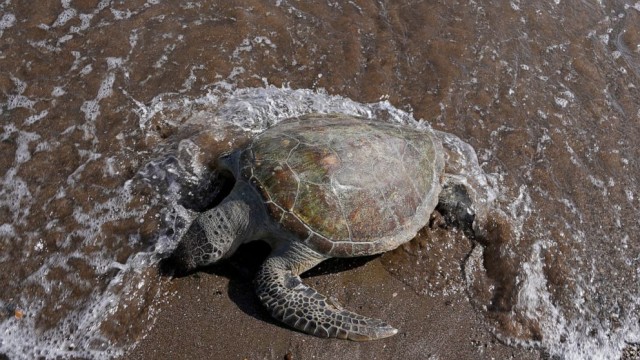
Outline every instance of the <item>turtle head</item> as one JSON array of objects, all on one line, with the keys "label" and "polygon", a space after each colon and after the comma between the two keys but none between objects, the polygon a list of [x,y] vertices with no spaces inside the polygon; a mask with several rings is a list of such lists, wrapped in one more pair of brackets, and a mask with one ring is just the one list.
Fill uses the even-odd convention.
[{"label": "turtle head", "polygon": [[214,264],[226,256],[231,255],[235,237],[230,231],[231,228],[222,217],[215,218],[210,212],[211,210],[198,216],[192,223],[189,228],[179,241],[178,245],[168,260],[178,275],[188,273],[199,267]]},{"label": "turtle head", "polygon": [[263,225],[265,216],[262,204],[262,200],[256,192],[250,189],[249,185],[243,181],[238,181],[228,196],[217,206],[199,214],[191,224],[188,230],[184,233],[172,255],[168,260],[170,267],[174,269],[176,274],[185,274],[199,267],[213,264],[224,258],[231,256],[243,242],[255,240]]}]

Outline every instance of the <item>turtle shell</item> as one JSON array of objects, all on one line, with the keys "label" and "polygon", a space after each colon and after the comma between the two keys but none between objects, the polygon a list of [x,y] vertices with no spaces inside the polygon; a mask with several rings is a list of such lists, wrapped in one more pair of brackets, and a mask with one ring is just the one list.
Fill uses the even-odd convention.
[{"label": "turtle shell", "polygon": [[258,187],[274,220],[316,251],[336,258],[380,253],[394,248],[414,237],[418,230],[425,225],[437,203],[444,163],[441,145],[430,132],[407,127],[342,115],[311,115],[303,117],[286,120],[260,134],[242,154],[240,159],[241,173]]}]

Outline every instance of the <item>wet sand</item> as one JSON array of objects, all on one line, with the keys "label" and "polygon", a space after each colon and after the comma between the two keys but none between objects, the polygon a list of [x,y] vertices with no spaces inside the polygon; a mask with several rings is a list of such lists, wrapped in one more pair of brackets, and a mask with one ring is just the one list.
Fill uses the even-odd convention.
[{"label": "wet sand", "polygon": [[[352,259],[328,260],[302,278],[322,293],[336,297],[343,306],[369,316],[382,318],[400,330],[398,334],[390,338],[375,341],[361,342],[316,338],[288,328],[273,320],[259,302],[253,291],[252,277],[261,261],[268,253],[267,245],[255,243],[244,247],[226,263],[180,278],[167,277],[163,283],[165,295],[157,306],[158,313],[156,323],[132,352],[122,359],[398,359],[539,359],[543,354],[537,350],[506,346],[493,337],[464,292],[455,292],[447,296],[428,296],[420,295],[385,269],[386,263],[405,256],[402,248],[381,256]],[[461,275],[448,284],[450,288],[463,281]],[[411,245],[425,240],[418,237]]]},{"label": "wet sand", "polygon": [[[294,330],[271,318],[254,293],[252,278],[269,251],[268,246],[260,241],[242,246],[235,255],[222,263],[182,277],[174,277],[158,268],[162,294],[155,306],[155,323],[122,359],[346,359],[437,359],[444,360],[475,359],[557,359],[543,349],[533,346],[508,345],[494,335],[487,322],[470,299],[464,279],[468,257],[477,243],[468,239],[457,230],[434,226],[433,220],[413,240],[393,251],[380,255],[361,258],[328,260],[303,275],[303,281],[325,295],[335,297],[343,307],[354,310],[362,314],[383,319],[399,330],[397,335],[382,340],[363,342],[317,338]],[[640,344],[628,344],[620,360],[640,360]],[[417,251],[427,247],[429,252]]]}]

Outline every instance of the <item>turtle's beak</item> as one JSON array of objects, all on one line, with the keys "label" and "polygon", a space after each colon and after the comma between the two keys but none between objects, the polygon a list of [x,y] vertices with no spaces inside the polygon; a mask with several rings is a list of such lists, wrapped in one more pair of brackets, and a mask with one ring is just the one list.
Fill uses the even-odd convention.
[{"label": "turtle's beak", "polygon": [[211,251],[213,247],[206,235],[206,233],[198,221],[194,221],[188,230],[182,237],[178,245],[171,255],[166,261],[166,266],[174,268],[174,274],[179,276],[187,274],[195,269],[199,266],[206,265],[211,262]]},{"label": "turtle's beak", "polygon": [[193,257],[189,255],[189,252],[184,242],[180,242],[177,247],[171,255],[166,261],[165,266],[173,269],[174,275],[179,276],[183,276],[189,273],[195,269],[197,265]]}]

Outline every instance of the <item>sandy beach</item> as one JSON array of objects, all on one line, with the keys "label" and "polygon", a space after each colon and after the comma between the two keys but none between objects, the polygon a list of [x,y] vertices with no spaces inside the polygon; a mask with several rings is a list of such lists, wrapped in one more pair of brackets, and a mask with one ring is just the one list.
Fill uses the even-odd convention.
[{"label": "sandy beach", "polygon": [[[131,353],[122,359],[386,359],[440,359],[444,360],[467,359],[543,359],[541,351],[508,346],[497,340],[486,327],[464,293],[432,297],[419,295],[411,288],[388,272],[382,264],[394,256],[402,256],[403,248],[382,256],[354,259],[332,259],[311,270],[303,279],[322,293],[336,297],[343,306],[371,316],[382,318],[400,330],[394,337],[376,341],[360,342],[318,338],[295,331],[273,320],[259,302],[253,291],[252,278],[262,258],[267,255],[268,247],[262,244],[249,244],[226,263],[180,278],[164,278],[163,285],[164,296],[156,308],[158,312],[156,323]],[[454,281],[463,282],[461,276]]]}]

